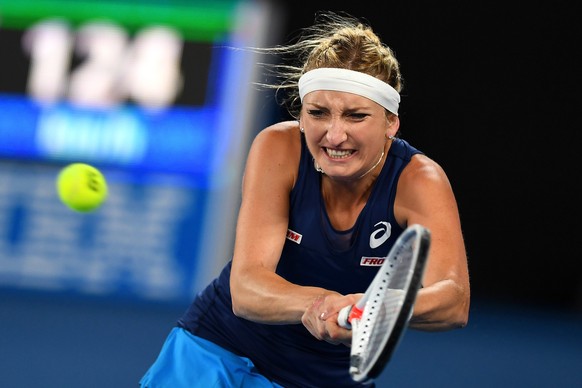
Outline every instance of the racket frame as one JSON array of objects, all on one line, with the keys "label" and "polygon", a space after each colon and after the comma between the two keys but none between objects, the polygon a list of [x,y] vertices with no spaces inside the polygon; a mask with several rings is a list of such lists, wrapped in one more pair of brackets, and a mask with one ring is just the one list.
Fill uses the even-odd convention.
[{"label": "racket frame", "polygon": [[[352,328],[353,334],[350,363],[350,374],[354,380],[360,382],[374,379],[382,372],[398,345],[408,324],[421,283],[428,256],[430,245],[430,230],[420,225],[416,224],[410,226],[400,235],[374,279],[361,299],[354,306],[347,306],[341,310],[337,320],[340,326]],[[381,335],[380,344],[376,350],[377,354],[364,354],[372,344],[368,340],[375,334],[373,326],[377,326],[376,320],[380,312],[375,310],[382,302],[376,301],[372,307],[370,301],[376,298],[386,298],[391,291],[396,301],[397,317],[388,327],[388,332]],[[398,289],[389,288],[390,284],[399,269],[405,269],[404,285]],[[394,263],[401,265],[408,263],[397,263],[398,259],[405,259],[407,253],[402,250],[411,246],[409,269],[396,267]]]}]

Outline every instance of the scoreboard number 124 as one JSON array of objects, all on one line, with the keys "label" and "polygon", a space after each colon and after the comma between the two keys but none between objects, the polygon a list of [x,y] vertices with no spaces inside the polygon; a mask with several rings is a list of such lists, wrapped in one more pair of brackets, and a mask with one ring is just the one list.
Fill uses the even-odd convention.
[{"label": "scoreboard number 124", "polygon": [[22,38],[23,49],[30,59],[30,65],[26,88],[30,97],[43,104],[51,104],[64,99],[71,103],[82,107],[99,108],[111,108],[130,100],[145,108],[152,109],[160,109],[172,105],[184,85],[180,67],[183,43],[181,36],[174,29],[164,26],[152,26],[141,29],[132,37],[121,27],[111,22],[88,22],[73,30],[70,25],[60,20],[52,19],[38,22],[27,30]]}]

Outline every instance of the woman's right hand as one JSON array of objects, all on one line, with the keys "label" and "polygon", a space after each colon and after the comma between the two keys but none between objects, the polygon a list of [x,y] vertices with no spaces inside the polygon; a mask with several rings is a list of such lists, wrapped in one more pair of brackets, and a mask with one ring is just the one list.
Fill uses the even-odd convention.
[{"label": "woman's right hand", "polygon": [[348,347],[351,346],[352,334],[351,330],[340,326],[338,322],[338,315],[340,310],[345,307],[355,304],[364,294],[350,294],[345,296],[331,292],[330,294],[318,296],[304,313],[301,320],[303,324],[314,337],[332,344],[343,344]]}]

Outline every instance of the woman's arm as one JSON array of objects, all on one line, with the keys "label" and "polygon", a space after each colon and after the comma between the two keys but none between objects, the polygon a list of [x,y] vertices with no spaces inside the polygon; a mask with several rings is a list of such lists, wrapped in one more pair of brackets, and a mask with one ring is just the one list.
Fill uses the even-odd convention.
[{"label": "woman's arm", "polygon": [[457,204],[448,177],[439,165],[424,155],[416,155],[404,170],[399,180],[395,204],[395,214],[399,223],[404,226],[420,223],[431,231],[431,246],[423,280],[423,288],[418,292],[410,327],[428,331],[439,331],[462,327],[467,324],[470,304],[470,289],[467,259]]},{"label": "woman's arm", "polygon": [[323,289],[315,287],[303,287],[290,283],[275,273],[285,241],[288,224],[289,205],[289,195],[297,176],[301,149],[300,134],[297,122],[285,122],[267,128],[257,135],[249,151],[242,188],[242,201],[238,218],[230,284],[234,315],[253,321],[273,324],[300,323],[303,315],[314,303],[317,298],[332,293]]}]

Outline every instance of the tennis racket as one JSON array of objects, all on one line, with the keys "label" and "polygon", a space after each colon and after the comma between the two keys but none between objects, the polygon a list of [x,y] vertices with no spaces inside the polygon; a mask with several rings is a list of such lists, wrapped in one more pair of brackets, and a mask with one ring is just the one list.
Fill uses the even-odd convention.
[{"label": "tennis racket", "polygon": [[400,340],[411,316],[417,292],[420,287],[430,245],[430,230],[420,225],[416,224],[408,227],[399,237],[363,296],[355,305],[343,307],[338,316],[339,326],[352,329],[352,340],[349,372],[354,380],[359,382],[372,380],[380,374],[390,359]]}]

